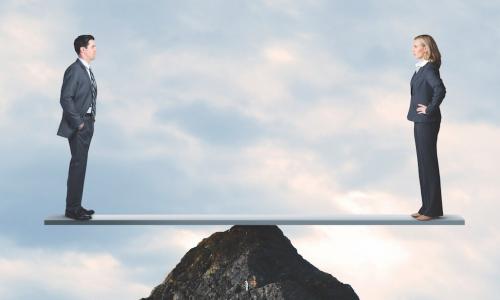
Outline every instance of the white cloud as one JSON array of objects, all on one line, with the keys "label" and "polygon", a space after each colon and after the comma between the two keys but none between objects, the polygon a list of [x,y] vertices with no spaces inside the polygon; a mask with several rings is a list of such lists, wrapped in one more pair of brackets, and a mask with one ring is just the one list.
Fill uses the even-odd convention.
[{"label": "white cloud", "polygon": [[[198,227],[194,229],[190,227],[178,228],[164,228],[148,230],[148,232],[134,239],[126,249],[131,249],[135,248],[135,245],[142,245],[139,250],[135,249],[133,251],[134,253],[151,254],[157,254],[164,253],[167,249],[173,253],[179,253],[179,260],[188,251],[192,248],[196,247],[199,242],[208,237],[216,231],[226,231],[228,226],[211,226],[209,227]],[[164,270],[167,272],[171,270]]]},{"label": "white cloud", "polygon": [[[246,53],[216,52],[225,45],[215,40],[210,52],[177,38],[175,47],[154,50],[156,40],[145,40],[139,35],[119,49],[147,50],[143,56],[127,59],[129,73],[121,71],[123,60],[120,53],[115,56],[121,65],[107,64],[118,69],[99,77],[101,108],[92,152],[100,157],[128,161],[148,158],[174,161],[193,183],[203,183],[211,189],[241,187],[264,197],[253,200],[258,206],[267,204],[297,212],[410,213],[419,205],[418,179],[411,124],[405,120],[409,96],[408,76],[386,69],[381,70],[367,64],[364,72],[359,72],[344,59],[345,51],[359,51],[359,45],[373,47],[374,38],[332,46],[324,40],[334,27],[343,21],[316,24],[302,19],[308,12],[306,7],[322,8],[317,2],[265,1],[265,7],[288,15],[300,25],[294,34],[273,35],[271,30]],[[500,133],[498,126],[458,120],[446,111],[469,111],[471,100],[458,93],[460,81],[447,80],[449,92],[443,106],[443,120],[438,144],[445,212],[462,213],[466,219],[466,228],[405,228],[390,230],[382,228],[363,229],[315,227],[303,231],[304,236],[289,236],[304,257],[320,268],[353,285],[363,299],[432,298],[440,299],[469,298],[493,299],[495,267],[499,260],[498,210],[500,194],[497,182],[499,165]],[[58,98],[65,62],[60,57],[74,57],[69,46],[77,27],[72,10],[59,3],[46,8],[52,15],[26,10],[24,5],[48,5],[44,2],[26,1],[18,6],[4,4],[0,24],[0,53],[5,60],[0,77],[0,127],[6,139],[35,137],[36,145],[55,143],[46,134],[54,135],[60,113]],[[66,294],[69,298],[89,296],[67,280],[79,269],[77,279],[94,292],[96,282],[104,282],[96,290],[104,299],[146,295],[152,289],[132,281],[134,270],[110,253],[53,252],[39,248],[27,249],[10,244],[4,248],[18,256],[3,254],[0,259],[0,295],[15,298],[13,287],[25,282]],[[157,112],[187,104],[203,104],[247,117],[269,131],[243,147],[208,144],[178,124],[154,117]],[[403,149],[409,151],[398,158],[399,170],[379,174],[372,185],[362,188],[340,183],[344,177],[363,173],[365,166],[353,149]],[[183,253],[211,234],[208,230],[181,229],[160,231],[139,237],[145,254],[161,252],[167,248]],[[417,29],[414,22],[415,17],[382,19],[372,24],[373,30],[362,35],[384,38],[379,46],[385,51],[399,48],[390,43],[402,39]],[[200,34],[215,30],[189,13],[178,19],[183,25]],[[429,18],[427,23],[440,30],[440,45],[454,45],[437,18]],[[472,68],[464,58],[469,50],[464,48],[447,54],[448,59],[459,56],[464,73]],[[343,157],[324,157],[323,143],[340,148]],[[355,135],[360,130],[373,139],[353,138],[351,144],[345,145],[342,135]],[[359,23],[352,31],[357,37],[368,25]],[[389,153],[375,159],[389,163],[396,159]],[[128,25],[117,21],[117,30],[134,32]],[[54,99],[52,103],[43,103],[31,95]],[[9,112],[23,114],[25,120],[14,119]],[[348,7],[340,7],[334,16],[348,11]],[[464,15],[470,24],[478,15]],[[397,24],[390,32],[398,36],[387,36],[391,24]],[[28,111],[9,111],[15,106]],[[484,99],[479,87],[477,98]],[[127,76],[141,74],[134,80]],[[496,23],[487,20],[486,27]],[[101,135],[105,127],[109,135]]]},{"label": "white cloud", "polygon": [[[3,8],[0,18],[0,45],[0,55],[3,59],[2,70],[0,74],[0,129],[9,128],[9,134],[23,136],[34,127],[40,128],[49,125],[46,121],[49,116],[55,116],[54,112],[61,108],[58,102],[62,77],[64,71],[61,58],[66,58],[58,48],[60,44],[69,45],[67,53],[71,53],[71,41],[61,41],[69,35],[73,38],[74,21],[66,10],[66,5],[62,3],[52,6],[36,1],[27,1],[21,2],[11,1],[2,4]],[[28,119],[30,121],[20,121],[19,115]],[[45,139],[38,138],[38,143],[45,143]],[[55,133],[55,125],[49,128]],[[45,102],[46,98],[54,101]],[[30,108],[29,112],[24,109],[28,107]]]},{"label": "white cloud", "polygon": [[343,282],[350,284],[361,298],[382,299],[466,299],[478,297],[482,299],[492,299],[496,297],[494,272],[491,262],[484,258],[493,254],[490,249],[485,251],[486,246],[500,243],[500,236],[476,239],[473,243],[466,229],[449,227],[444,229],[417,227],[419,228],[380,228],[376,227],[362,228],[351,226],[334,227],[313,226],[308,234],[304,233],[294,239],[293,235],[288,236],[303,257],[321,270],[331,274]]},{"label": "white cloud", "polygon": [[125,265],[110,253],[88,253],[75,250],[65,250],[54,252],[53,250],[36,247],[22,247],[4,239],[1,241],[2,249],[0,256],[0,298],[5,299],[18,299],[27,287],[33,290],[43,290],[50,294],[73,299],[112,299],[139,298],[149,294],[152,288],[134,280],[134,270]]},{"label": "white cloud", "polygon": [[[50,97],[55,96],[57,99],[59,85],[62,79],[62,74],[58,67],[61,62],[57,63],[59,50],[57,49],[62,35],[68,34],[72,28],[71,22],[66,23],[70,17],[64,12],[64,6],[50,8],[51,16],[43,15],[36,17],[30,12],[40,4],[27,5],[27,8],[13,3],[6,5],[6,9],[3,13],[0,23],[0,42],[5,46],[0,48],[0,54],[4,59],[3,70],[2,74],[6,74],[8,97],[12,100],[21,95],[28,93],[35,93]],[[71,41],[67,42],[71,51]]]},{"label": "white cloud", "polygon": [[289,50],[285,48],[275,47],[270,47],[266,49],[264,49],[264,54],[267,59],[272,63],[283,64],[290,64],[295,62],[296,60],[295,55]]}]

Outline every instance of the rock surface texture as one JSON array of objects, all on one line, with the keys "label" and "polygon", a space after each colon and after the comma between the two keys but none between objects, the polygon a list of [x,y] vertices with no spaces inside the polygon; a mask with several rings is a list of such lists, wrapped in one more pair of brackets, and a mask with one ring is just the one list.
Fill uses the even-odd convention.
[{"label": "rock surface texture", "polygon": [[142,299],[152,300],[217,299],[287,299],[300,300],[329,299],[344,300],[359,299],[349,284],[344,284],[331,275],[319,270],[300,256],[289,240],[277,226],[240,226],[236,225],[223,232],[217,232],[204,239],[195,247],[189,250],[161,284],[154,288],[150,296]]}]

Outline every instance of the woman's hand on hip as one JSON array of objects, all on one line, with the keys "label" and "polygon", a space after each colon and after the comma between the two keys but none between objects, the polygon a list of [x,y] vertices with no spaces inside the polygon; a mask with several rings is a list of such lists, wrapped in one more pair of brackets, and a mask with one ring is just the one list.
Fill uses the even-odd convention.
[{"label": "woman's hand on hip", "polygon": [[417,109],[417,113],[420,114],[426,114],[426,112],[427,106],[426,106],[422,104],[418,104],[419,107]]}]

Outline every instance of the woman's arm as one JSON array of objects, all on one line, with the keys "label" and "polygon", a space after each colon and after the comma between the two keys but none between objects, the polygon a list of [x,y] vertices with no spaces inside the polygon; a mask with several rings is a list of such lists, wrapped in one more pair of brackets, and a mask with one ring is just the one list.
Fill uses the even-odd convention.
[{"label": "woman's arm", "polygon": [[439,75],[439,71],[433,66],[424,74],[426,82],[430,85],[433,90],[433,95],[431,101],[427,107],[425,111],[426,114],[432,115],[437,109],[442,102],[444,98],[446,93],[446,89]]}]

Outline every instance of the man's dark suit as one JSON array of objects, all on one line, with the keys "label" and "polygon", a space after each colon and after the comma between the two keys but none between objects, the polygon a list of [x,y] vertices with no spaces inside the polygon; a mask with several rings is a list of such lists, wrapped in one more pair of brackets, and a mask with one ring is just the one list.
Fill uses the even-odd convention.
[{"label": "man's dark suit", "polygon": [[[419,210],[418,213],[428,216],[435,217],[444,215],[443,214],[439,168],[437,154],[437,140],[441,119],[441,114],[439,106],[445,97],[446,91],[445,87],[440,77],[439,69],[432,62],[428,62],[417,71],[413,76],[411,80],[411,100],[409,110],[407,115],[407,119],[414,122],[414,133],[417,155],[420,186],[422,201],[422,206]],[[417,114],[418,104],[422,104],[427,106],[425,114]]]},{"label": "man's dark suit", "polygon": [[[74,63],[69,66],[65,71],[61,91],[60,102],[63,112],[57,135],[68,138],[71,152],[71,160],[69,166],[67,185],[66,208],[67,211],[76,212],[81,209],[82,196],[86,170],[88,152],[94,129],[94,117],[86,113],[92,103],[92,83],[86,68],[78,58]],[[84,126],[80,131],[79,126],[84,122]]]}]

